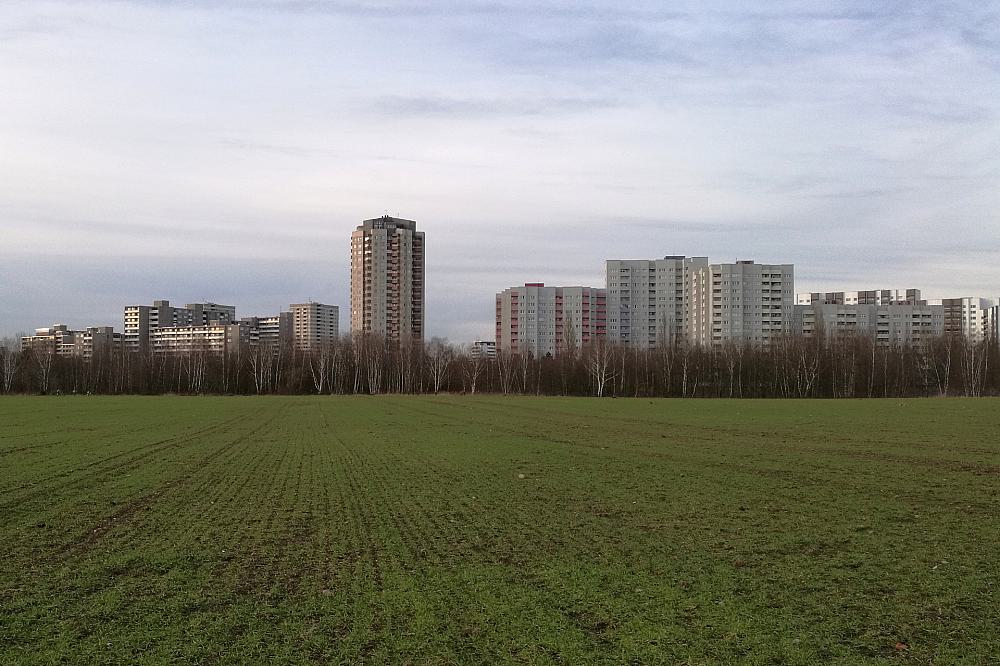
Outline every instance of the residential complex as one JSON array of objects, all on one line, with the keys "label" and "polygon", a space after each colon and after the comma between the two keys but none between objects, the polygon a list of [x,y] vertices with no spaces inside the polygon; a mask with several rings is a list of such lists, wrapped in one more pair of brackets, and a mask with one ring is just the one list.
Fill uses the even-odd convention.
[{"label": "residential complex", "polygon": [[186,353],[231,354],[248,349],[251,343],[251,328],[243,323],[225,324],[216,322],[211,324],[199,325],[161,327],[151,331],[149,343],[151,351],[157,354]]},{"label": "residential complex", "polygon": [[606,335],[607,317],[606,290],[580,286],[547,287],[542,283],[527,283],[522,287],[511,287],[496,295],[496,351],[517,354],[530,354],[536,357],[555,356],[568,352],[574,353],[593,340]]},{"label": "residential complex", "polygon": [[610,260],[606,262],[608,302],[608,336],[610,341],[644,349],[684,342],[703,346],[719,346],[729,341],[764,345],[792,331],[794,270],[791,264],[774,265],[743,261],[730,264],[710,264],[707,257],[668,256],[655,260]]},{"label": "residential complex", "polygon": [[36,329],[35,335],[21,337],[21,349],[30,349],[35,351],[63,356],[78,356],[89,359],[96,353],[113,351],[122,347],[122,334],[114,331],[112,327],[104,326],[89,327],[81,331],[71,330],[64,324],[56,324],[50,327]]},{"label": "residential complex", "polygon": [[377,334],[394,343],[409,341],[422,342],[424,335],[425,312],[424,269],[424,233],[416,230],[415,221],[386,216],[365,221],[352,233],[351,250],[351,332]]},{"label": "residential complex", "polygon": [[315,302],[295,304],[290,305],[290,320],[293,340],[296,348],[305,351],[317,349],[335,342],[339,335],[339,307]]},{"label": "residential complex", "polygon": [[202,326],[209,324],[229,324],[235,320],[235,307],[210,303],[199,303],[187,304],[183,308],[171,306],[168,300],[155,300],[151,306],[137,305],[126,306],[124,310],[124,345],[130,351],[145,351],[149,349],[152,332],[160,328]]}]

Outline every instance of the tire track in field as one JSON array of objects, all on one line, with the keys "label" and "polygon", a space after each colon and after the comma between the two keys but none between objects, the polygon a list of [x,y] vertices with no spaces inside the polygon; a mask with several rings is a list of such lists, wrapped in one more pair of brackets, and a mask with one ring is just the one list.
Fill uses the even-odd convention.
[{"label": "tire track in field", "polygon": [[[242,414],[234,418],[208,425],[198,430],[164,439],[124,451],[39,480],[27,483],[5,492],[13,493],[33,487],[33,491],[20,495],[7,502],[0,505],[0,512],[40,497],[84,483],[93,477],[136,468],[143,461],[169,448],[175,448],[195,440],[204,438],[245,418]],[[69,476],[75,477],[62,482],[49,485],[44,485],[50,481]],[[132,456],[121,462],[105,466],[108,462],[117,461],[128,456]]]},{"label": "tire track in field", "polygon": [[[56,434],[64,436],[57,440],[43,443],[23,446],[12,448],[0,448],[0,458],[16,453],[48,448],[60,445],[66,443],[65,438],[70,432],[65,429],[33,433],[21,435],[12,435],[4,436],[0,435],[0,439],[8,439]],[[154,424],[137,427],[129,431],[130,436],[137,433],[152,430],[155,428],[162,427],[162,423]],[[105,429],[106,434],[117,434],[116,431]],[[94,432],[97,429],[86,429],[90,432]],[[75,435],[80,430],[74,430]]]},{"label": "tire track in field", "polygon": [[[122,507],[100,521],[90,529],[71,542],[60,547],[53,555],[51,559],[64,559],[80,555],[92,549],[114,528],[129,523],[133,517],[172,491],[190,484],[190,476],[182,475],[164,482],[154,489],[127,503]],[[273,422],[283,410],[277,410],[265,418],[264,422],[255,426],[197,460],[195,464],[198,469],[205,469],[214,461],[238,445],[247,441],[261,429]],[[202,433],[217,431],[219,427],[203,428]],[[221,422],[221,427],[238,419],[231,419]]]},{"label": "tire track in field", "polygon": [[[506,476],[496,475],[479,475],[478,483],[489,487],[495,497],[507,496],[507,505],[502,516],[505,525],[498,531],[495,524],[485,525],[469,516],[468,507],[454,513],[455,518],[447,518],[450,524],[443,523],[446,518],[433,512],[431,520],[437,534],[457,533],[455,525],[460,523],[471,529],[472,541],[480,543],[483,551],[492,543],[495,551],[504,551],[498,558],[503,563],[508,564],[514,561],[523,549],[513,546],[511,538],[516,536],[518,541],[528,544],[549,544],[554,535],[542,526],[547,522],[538,519],[538,514],[530,515],[526,512],[539,508],[532,497],[527,497],[523,494],[527,489],[514,487]],[[422,410],[408,403],[397,405],[425,420],[429,416],[438,420],[445,425],[454,425],[456,421]],[[573,544],[587,552],[593,544],[574,531],[560,534],[561,542]],[[442,560],[452,556],[454,544],[444,543],[439,550]],[[481,427],[481,421],[476,420],[458,419],[459,421]],[[509,429],[509,434],[523,436],[523,432]],[[480,510],[482,516],[491,515],[488,511]],[[431,483],[431,487],[437,488],[443,485]],[[418,450],[411,448],[407,451],[414,453]],[[437,497],[444,497],[440,492]],[[494,514],[494,519],[500,519]]]},{"label": "tire track in field", "polygon": [[[176,532],[165,530],[160,534],[168,547],[186,538],[197,529],[204,527],[204,523],[198,519],[204,516],[207,506],[212,506],[216,512],[223,506],[221,498],[232,486],[240,481],[240,476],[230,474],[220,476],[216,475],[215,468],[219,466],[229,469],[237,469],[233,462],[254,444],[252,437],[256,431],[243,438],[243,447],[231,447],[214,459],[214,465],[198,467],[188,475],[187,494],[197,497],[200,501],[181,503],[182,508],[171,514],[172,519],[171,524],[184,526],[178,536],[170,536]],[[253,475],[262,463],[262,459],[258,457],[251,467],[238,467],[246,475]],[[201,479],[196,483],[192,480],[196,478]]]}]

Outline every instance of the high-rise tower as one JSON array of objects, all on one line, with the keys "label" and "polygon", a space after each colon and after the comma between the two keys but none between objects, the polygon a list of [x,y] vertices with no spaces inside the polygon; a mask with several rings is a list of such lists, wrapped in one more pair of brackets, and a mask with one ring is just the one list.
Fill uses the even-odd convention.
[{"label": "high-rise tower", "polygon": [[415,341],[422,342],[424,331],[424,233],[416,231],[416,222],[387,216],[366,220],[352,233],[351,254],[351,331],[357,333],[368,333],[380,335],[393,342]]}]

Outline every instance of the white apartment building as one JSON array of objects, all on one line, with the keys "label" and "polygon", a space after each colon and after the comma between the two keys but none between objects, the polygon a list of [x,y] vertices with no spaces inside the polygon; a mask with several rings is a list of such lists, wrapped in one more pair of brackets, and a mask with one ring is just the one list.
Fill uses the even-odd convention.
[{"label": "white apartment building", "polygon": [[150,331],[149,342],[151,351],[155,354],[173,354],[202,352],[212,354],[233,353],[247,347],[252,343],[250,327],[242,323],[228,324],[212,323],[203,325],[158,327]]},{"label": "white apartment building", "polygon": [[790,264],[758,264],[751,261],[737,261],[736,263],[703,265],[692,269],[690,277],[687,318],[685,330],[687,339],[690,343],[703,346],[720,346],[728,342],[760,346],[766,346],[780,338],[792,334],[794,314],[794,267]]},{"label": "white apartment building", "polygon": [[496,352],[508,352],[512,354],[529,354],[537,358],[548,356],[554,357],[569,351],[576,353],[581,347],[606,334],[606,290],[579,286],[547,287],[542,283],[527,283],[522,287],[511,287],[496,295]]},{"label": "white apartment building", "polygon": [[607,316],[607,335],[610,342],[648,349],[663,344],[671,344],[684,338],[689,314],[691,277],[694,271],[708,266],[708,257],[667,256],[656,260],[606,260]]},{"label": "white apartment building", "polygon": [[795,306],[795,332],[807,338],[820,336],[828,340],[854,337],[872,339],[879,347],[909,346],[922,347],[935,338],[943,335],[945,324],[944,306],[924,303],[848,304],[822,303]]},{"label": "white apartment building", "polygon": [[293,343],[297,349],[304,350],[317,349],[337,341],[339,334],[339,307],[315,302],[302,303],[290,305],[292,336]]},{"label": "white apartment building", "polygon": [[496,358],[496,341],[474,341],[470,347],[470,356],[474,359],[481,359],[492,360]]},{"label": "white apartment building", "polygon": [[921,305],[926,303],[921,297],[921,291],[917,289],[896,290],[883,289],[877,290],[799,293],[796,298],[796,305],[871,305],[910,304]]},{"label": "white apartment building", "polygon": [[211,323],[228,324],[235,321],[235,306],[223,305],[212,303],[194,303],[179,307],[171,306],[168,300],[155,300],[151,306],[137,305],[129,305],[124,308],[124,340],[125,348],[130,351],[143,351],[150,348],[151,332],[159,328],[185,326],[203,326]]},{"label": "white apartment building", "polygon": [[411,341],[422,343],[424,335],[424,306],[425,302],[424,281],[424,233],[416,230],[416,222],[387,216],[366,220],[352,233],[351,250],[351,331],[355,333],[368,333],[382,336],[392,342]]}]

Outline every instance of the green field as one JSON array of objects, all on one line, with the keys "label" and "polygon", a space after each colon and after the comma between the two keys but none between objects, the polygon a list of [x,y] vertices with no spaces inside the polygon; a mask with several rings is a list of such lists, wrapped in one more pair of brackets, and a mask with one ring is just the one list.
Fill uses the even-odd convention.
[{"label": "green field", "polygon": [[697,401],[468,397],[223,398],[65,397],[0,399],[0,663],[618,663],[761,664],[854,663],[987,664],[1000,659],[1000,400]]}]

